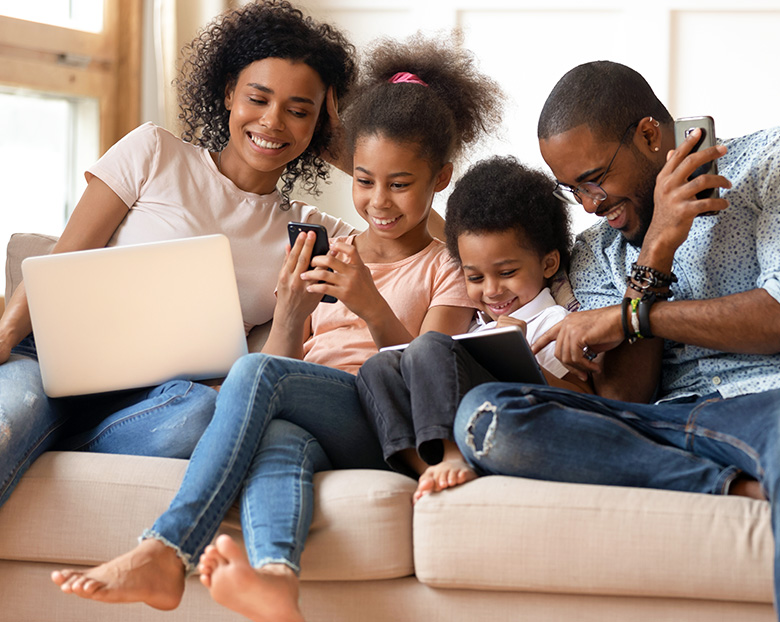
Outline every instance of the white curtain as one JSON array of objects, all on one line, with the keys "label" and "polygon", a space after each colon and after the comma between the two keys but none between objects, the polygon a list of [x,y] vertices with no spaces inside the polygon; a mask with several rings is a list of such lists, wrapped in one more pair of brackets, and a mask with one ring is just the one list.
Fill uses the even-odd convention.
[{"label": "white curtain", "polygon": [[176,134],[180,132],[175,88],[171,85],[177,74],[182,47],[191,41],[199,29],[221,12],[242,2],[234,0],[145,0],[144,8],[147,12],[145,23],[145,52],[150,58],[145,62],[144,95],[144,121],[150,120],[168,129]]}]

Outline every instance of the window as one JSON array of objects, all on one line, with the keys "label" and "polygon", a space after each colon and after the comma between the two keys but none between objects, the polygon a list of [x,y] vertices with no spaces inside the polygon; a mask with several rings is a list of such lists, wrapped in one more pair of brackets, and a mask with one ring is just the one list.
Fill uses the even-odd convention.
[{"label": "window", "polygon": [[[85,186],[83,171],[123,135],[138,125],[140,116],[140,88],[142,0],[38,0],[31,2],[0,0],[0,107],[0,129],[4,144],[0,152],[0,256],[4,261],[6,243],[12,232],[23,231],[59,234]],[[0,296],[6,286],[0,273]]]}]

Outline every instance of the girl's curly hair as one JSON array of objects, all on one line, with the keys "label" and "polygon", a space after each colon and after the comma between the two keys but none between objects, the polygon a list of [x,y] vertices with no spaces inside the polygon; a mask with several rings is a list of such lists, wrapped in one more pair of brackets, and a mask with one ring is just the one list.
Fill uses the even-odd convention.
[{"label": "girl's curly hair", "polygon": [[[475,56],[463,47],[461,34],[458,30],[427,38],[421,32],[402,42],[383,37],[369,49],[354,99],[355,103],[345,112],[349,146],[354,150],[355,141],[362,135],[380,134],[394,141],[418,144],[422,155],[435,169],[456,158],[465,146],[474,143],[486,132],[497,127],[501,119],[503,95],[498,83],[479,71]],[[398,72],[408,72],[420,78],[428,87],[412,83],[389,83],[390,79]]]},{"label": "girl's curly hair", "polygon": [[[278,58],[305,63],[318,73],[326,87],[332,86],[340,101],[348,94],[356,75],[355,49],[340,32],[330,25],[317,22],[284,0],[265,0],[251,3],[222,14],[201,30],[191,43],[184,47],[181,71],[176,81],[184,140],[214,151],[222,151],[229,141],[229,113],[224,104],[226,89],[235,84],[241,71],[253,62],[267,58]],[[299,178],[307,191],[318,194],[317,181],[328,177],[329,167],[318,155],[328,148],[333,137],[327,121],[327,110],[324,104],[311,143],[299,157],[288,163],[282,176],[283,184],[281,192],[287,205],[294,184]]]}]

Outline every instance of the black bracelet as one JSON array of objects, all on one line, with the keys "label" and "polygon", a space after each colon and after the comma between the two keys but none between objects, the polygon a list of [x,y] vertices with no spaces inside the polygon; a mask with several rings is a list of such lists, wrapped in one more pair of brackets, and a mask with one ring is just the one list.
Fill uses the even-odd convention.
[{"label": "black bracelet", "polygon": [[657,298],[653,292],[646,294],[640,299],[638,306],[638,312],[640,331],[643,338],[653,338],[654,336],[650,328],[650,324],[649,315],[650,309]]},{"label": "black bracelet", "polygon": [[666,274],[648,266],[642,266],[632,262],[629,278],[637,283],[642,290],[646,290],[650,288],[661,287],[669,287],[672,283],[676,283],[678,279],[673,272]]},{"label": "black bracelet", "polygon": [[624,335],[629,344],[635,343],[638,337],[629,326],[628,316],[630,312],[629,308],[632,300],[630,297],[624,297],[621,306],[621,318]]}]

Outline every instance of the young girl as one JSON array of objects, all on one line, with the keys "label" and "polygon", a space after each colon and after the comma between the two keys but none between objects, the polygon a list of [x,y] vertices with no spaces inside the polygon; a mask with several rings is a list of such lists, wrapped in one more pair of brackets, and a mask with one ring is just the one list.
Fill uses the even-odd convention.
[{"label": "young girl", "polygon": [[[354,373],[378,347],[406,342],[427,329],[452,334],[466,329],[474,312],[459,269],[441,242],[430,237],[426,227],[434,195],[449,184],[454,156],[497,120],[497,85],[476,72],[471,55],[447,41],[430,41],[417,37],[404,45],[385,40],[374,49],[354,106],[348,111],[348,142],[353,152],[353,196],[356,209],[368,225],[364,232],[334,239],[329,255],[310,258],[315,236],[302,233],[292,247],[279,275],[277,308],[264,354],[248,355],[237,362],[221,388],[214,417],[194,452],[181,486],[171,505],[133,551],[86,573],[60,571],[52,576],[64,591],[107,602],[143,601],[157,608],[175,608],[183,595],[185,573],[193,568],[236,496],[240,498],[242,525],[250,559],[226,536],[200,560],[201,579],[218,602],[254,620],[301,620],[297,604],[299,562],[312,514],[312,480],[314,472],[334,468],[385,468],[380,447],[368,426],[356,390]],[[325,293],[338,298],[335,304],[319,303]]]},{"label": "young girl", "polygon": [[[565,206],[552,195],[553,182],[543,173],[525,167],[511,157],[496,157],[474,165],[460,180],[448,201],[445,227],[448,249],[463,267],[469,297],[479,310],[477,330],[512,324],[522,324],[530,343],[565,316],[568,311],[555,303],[548,286],[551,278],[568,263],[571,241],[569,221]],[[464,460],[453,440],[453,422],[460,400],[471,387],[496,379],[472,358],[458,342],[443,334],[427,333],[414,340],[404,351],[384,351],[369,359],[359,371],[357,382],[360,398],[382,445],[385,460],[392,468],[421,476],[414,498],[474,479],[477,474]],[[589,390],[555,358],[553,342],[536,355],[549,384],[582,390]]]},{"label": "young girl", "polygon": [[[143,125],[120,141],[86,173],[88,186],[53,251],[58,252],[219,233],[230,239],[246,329],[267,322],[272,317],[277,272],[284,259],[287,220],[302,220],[324,224],[335,235],[352,231],[349,226],[310,207],[288,201],[288,194],[296,179],[311,187],[328,172],[318,154],[331,146],[331,127],[326,100],[335,111],[335,98],[346,94],[355,73],[353,49],[333,28],[316,23],[285,2],[270,0],[247,5],[218,18],[191,42],[179,85],[184,134],[186,142],[151,124]],[[52,448],[187,458],[212,416],[217,392],[202,384],[176,380],[152,389],[50,400],[43,392],[24,288],[19,286],[0,321],[0,406],[9,437],[15,439],[0,450],[0,503],[4,502],[26,469],[43,452]],[[281,193],[275,189],[280,177],[285,182]]]}]

